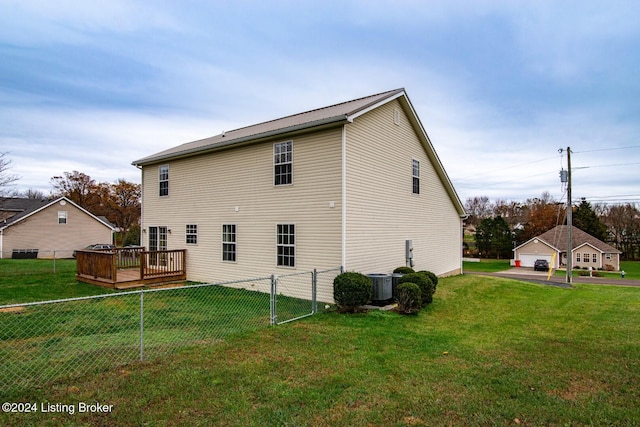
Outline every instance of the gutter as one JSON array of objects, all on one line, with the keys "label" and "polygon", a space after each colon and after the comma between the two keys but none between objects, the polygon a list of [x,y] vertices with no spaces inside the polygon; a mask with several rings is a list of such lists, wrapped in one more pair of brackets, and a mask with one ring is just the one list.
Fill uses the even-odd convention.
[{"label": "gutter", "polygon": [[211,152],[234,145],[252,141],[258,142],[260,140],[290,133],[303,131],[309,129],[340,124],[353,121],[346,115],[340,115],[313,121],[276,129],[257,134],[253,134],[225,141],[219,141],[208,145],[191,148],[176,152],[152,156],[134,161],[132,165],[139,168],[143,166],[154,164],[169,160],[173,160]]}]

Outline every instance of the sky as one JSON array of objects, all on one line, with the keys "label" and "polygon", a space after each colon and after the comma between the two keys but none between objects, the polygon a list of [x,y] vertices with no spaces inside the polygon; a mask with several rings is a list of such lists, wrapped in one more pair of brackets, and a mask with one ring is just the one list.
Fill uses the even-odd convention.
[{"label": "sky", "polygon": [[493,200],[522,201],[549,193],[558,201],[567,200],[558,172],[567,168],[567,148],[571,149],[573,201],[584,197],[592,203],[640,203],[640,2],[579,0],[466,0],[218,1],[120,0],[98,1],[0,0],[0,150],[11,162],[9,172],[19,177],[14,189],[52,192],[51,177],[78,170],[99,182],[140,181],[141,173],[130,162],[174,146],[253,124],[402,87],[407,93],[461,200],[483,195]]}]

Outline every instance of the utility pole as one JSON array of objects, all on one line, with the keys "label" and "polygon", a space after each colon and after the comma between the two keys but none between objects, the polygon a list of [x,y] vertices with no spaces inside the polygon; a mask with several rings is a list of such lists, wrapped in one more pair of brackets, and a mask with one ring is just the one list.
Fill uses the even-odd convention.
[{"label": "utility pole", "polygon": [[[568,146],[566,150],[567,154],[567,164],[568,170],[566,171],[567,193],[567,245],[566,282],[568,284],[572,284],[572,207],[572,200],[571,191],[572,187],[571,168],[571,150]],[[561,181],[565,182],[563,174],[561,170]],[[564,150],[560,148],[559,152],[562,153]]]}]

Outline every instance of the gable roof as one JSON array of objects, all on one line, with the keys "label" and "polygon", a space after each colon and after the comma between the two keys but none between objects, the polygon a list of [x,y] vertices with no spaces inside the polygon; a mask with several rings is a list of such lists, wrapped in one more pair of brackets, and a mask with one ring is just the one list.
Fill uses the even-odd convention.
[{"label": "gable roof", "polygon": [[0,219],[0,231],[19,222],[61,201],[64,201],[74,206],[110,229],[114,231],[114,227],[108,221],[101,219],[75,203],[69,199],[63,196],[56,199],[35,199],[13,198],[2,200],[0,207],[0,214],[4,215]]},{"label": "gable roof", "polygon": [[32,212],[37,210],[45,206],[50,203],[50,199],[39,199],[17,198],[5,198],[0,200],[0,225],[3,227],[9,225]]},{"label": "gable roof", "polygon": [[466,216],[465,209],[442,164],[404,89],[400,88],[389,91],[285,117],[229,131],[204,139],[186,143],[157,153],[132,162],[134,166],[140,167],[202,154],[242,144],[258,142],[265,139],[282,135],[339,126],[351,122],[359,116],[397,98],[403,107],[425,150],[456,209],[460,216]]},{"label": "gable roof", "polygon": [[183,144],[160,152],[132,162],[136,167],[199,154],[231,145],[254,140],[307,129],[340,124],[351,121],[357,116],[367,111],[382,101],[388,101],[404,93],[404,89],[394,90],[349,101],[273,120],[229,131],[207,138]]},{"label": "gable roof", "polygon": [[[581,246],[587,244],[604,253],[622,253],[622,252],[578,228],[572,225],[572,251]],[[566,225],[559,225],[537,237],[538,238],[556,249],[560,252],[567,252],[567,233],[568,229]]]}]

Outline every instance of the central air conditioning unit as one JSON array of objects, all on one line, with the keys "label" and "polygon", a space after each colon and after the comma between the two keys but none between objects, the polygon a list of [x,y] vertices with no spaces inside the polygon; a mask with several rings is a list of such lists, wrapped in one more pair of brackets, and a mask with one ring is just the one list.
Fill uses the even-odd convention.
[{"label": "central air conditioning unit", "polygon": [[393,299],[392,278],[390,274],[368,274],[367,276],[371,279],[372,283],[372,304],[379,304],[388,302]]}]

